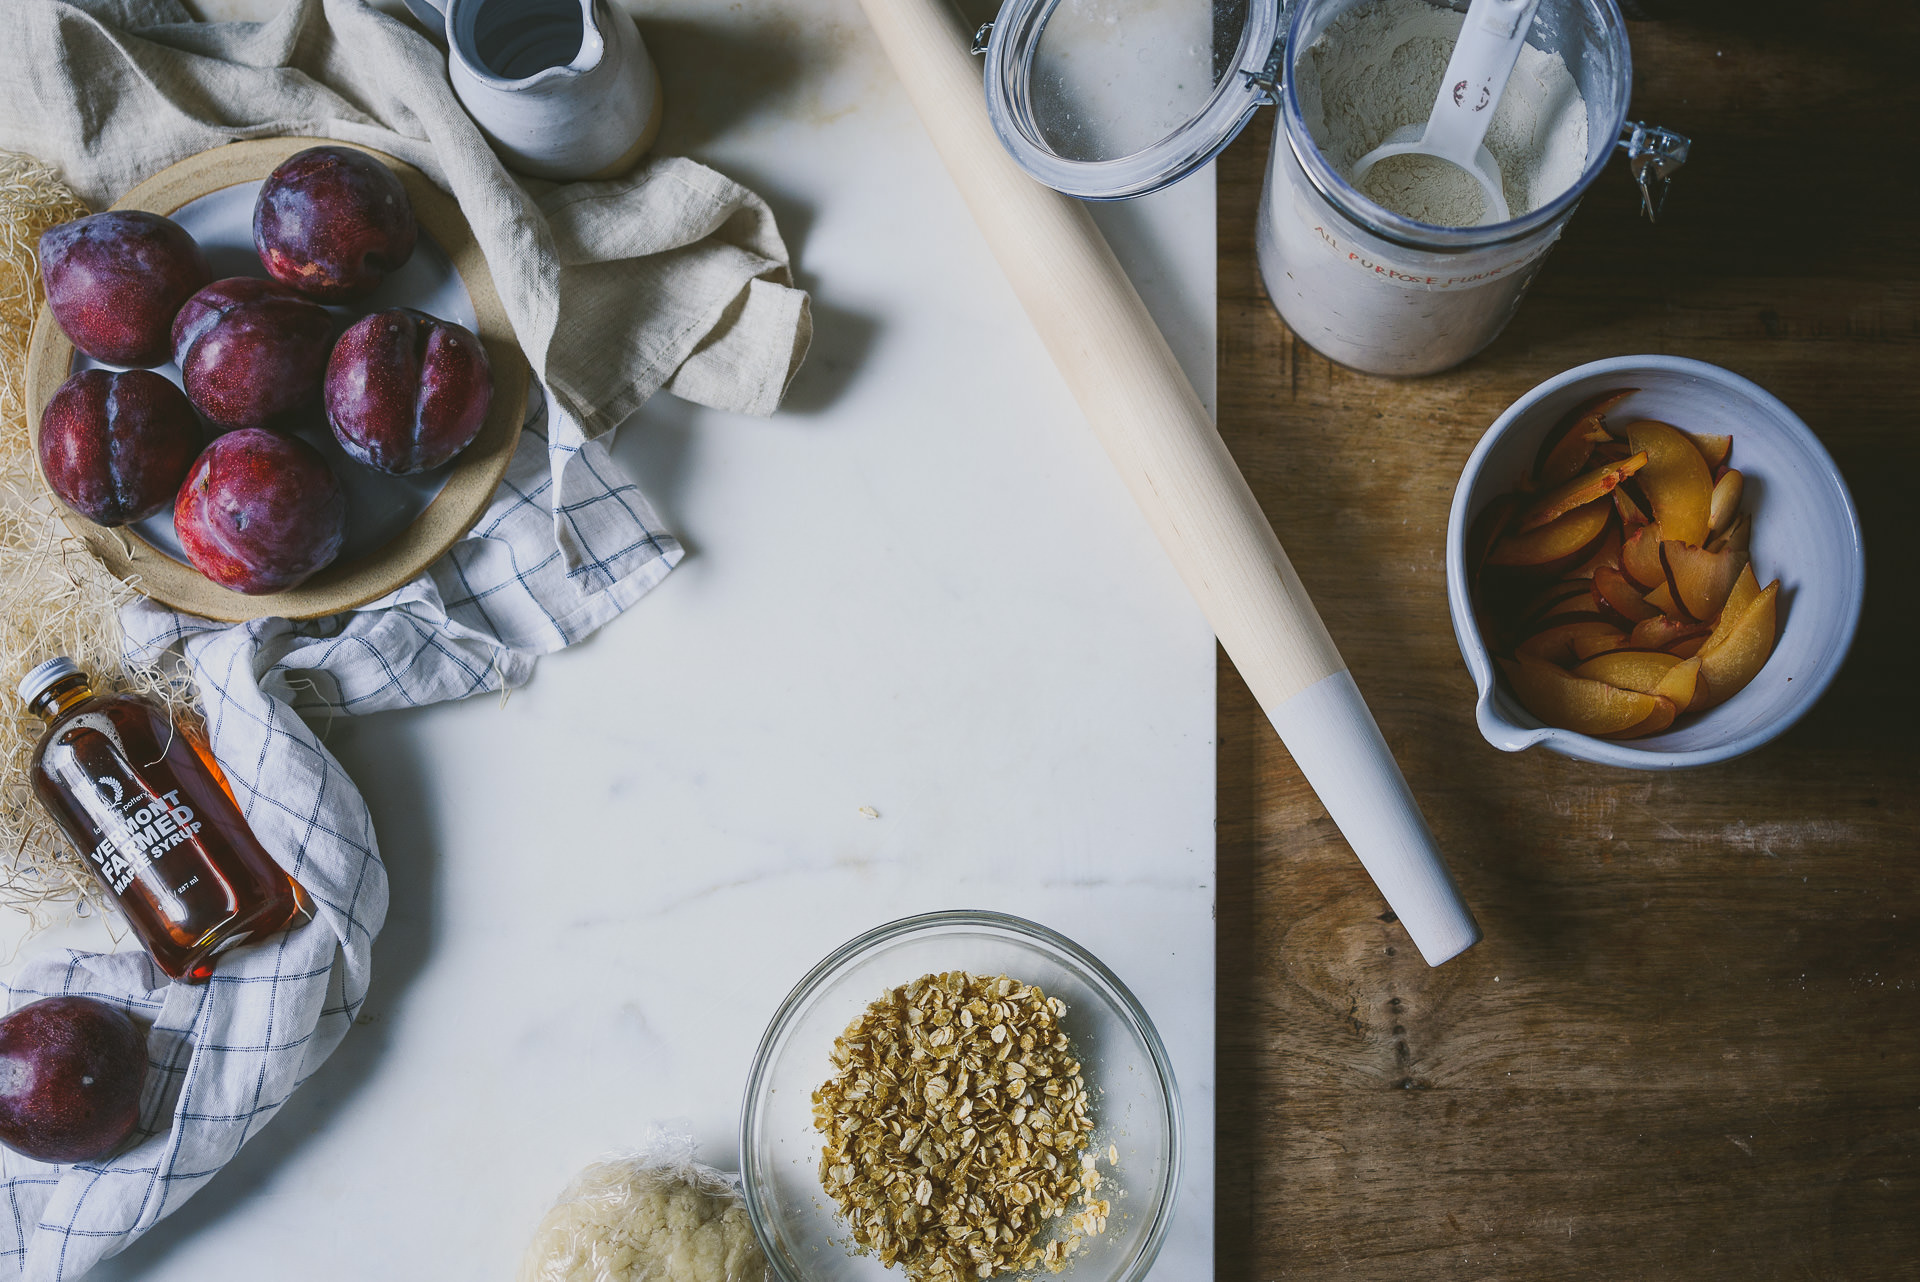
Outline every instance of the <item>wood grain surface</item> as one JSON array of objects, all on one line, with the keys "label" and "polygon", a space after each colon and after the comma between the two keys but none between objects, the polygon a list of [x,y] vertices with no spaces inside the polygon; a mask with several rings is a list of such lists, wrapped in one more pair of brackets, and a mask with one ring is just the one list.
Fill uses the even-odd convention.
[{"label": "wood grain surface", "polygon": [[[1220,159],[1220,425],[1372,705],[1486,931],[1486,942],[1437,971],[1420,962],[1224,658],[1219,691],[1219,1277],[1225,1278],[1871,1279],[1920,1277],[1920,662],[1914,646],[1920,432],[1919,79],[1911,69],[1920,16],[1905,4],[1670,4],[1686,16],[1633,24],[1636,116],[1692,134],[1696,149],[1659,227],[1637,219],[1632,184],[1618,165],[1590,193],[1506,335],[1464,368],[1418,381],[1385,381],[1335,367],[1294,340],[1263,297],[1251,239],[1271,126],[1266,114]],[[1784,736],[1746,760],[1663,775],[1493,750],[1473,728],[1471,685],[1448,626],[1441,553],[1449,500],[1469,448],[1507,403],[1553,373],[1594,358],[1640,351],[1694,356],[1735,369],[1779,395],[1820,434],[1846,475],[1863,518],[1869,561],[1866,611],[1850,662],[1821,705]]]}]

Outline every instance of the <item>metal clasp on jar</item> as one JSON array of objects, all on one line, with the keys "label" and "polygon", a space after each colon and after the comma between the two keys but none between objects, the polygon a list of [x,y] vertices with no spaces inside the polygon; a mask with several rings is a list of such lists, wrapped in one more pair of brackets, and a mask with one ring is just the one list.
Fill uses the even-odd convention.
[{"label": "metal clasp on jar", "polygon": [[1260,71],[1242,69],[1241,74],[1248,87],[1255,92],[1255,105],[1279,105],[1281,97],[1281,85],[1288,45],[1284,33],[1272,46]]},{"label": "metal clasp on jar", "polygon": [[1630,170],[1641,191],[1643,211],[1650,221],[1656,221],[1667,195],[1672,175],[1688,160],[1691,138],[1663,128],[1629,120],[1623,126],[1617,146],[1626,153]]}]

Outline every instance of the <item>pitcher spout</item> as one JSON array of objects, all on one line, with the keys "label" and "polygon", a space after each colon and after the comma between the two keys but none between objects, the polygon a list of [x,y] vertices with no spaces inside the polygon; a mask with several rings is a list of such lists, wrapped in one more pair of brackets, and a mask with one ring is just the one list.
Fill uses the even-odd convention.
[{"label": "pitcher spout", "polygon": [[607,0],[579,0],[581,31],[581,42],[577,53],[565,69],[578,76],[594,70],[606,56],[607,44],[600,8]]},{"label": "pitcher spout", "polygon": [[456,57],[478,82],[496,90],[523,92],[558,88],[560,83],[575,81],[599,69],[608,54],[604,0],[466,0],[454,4],[449,24],[450,43]]}]

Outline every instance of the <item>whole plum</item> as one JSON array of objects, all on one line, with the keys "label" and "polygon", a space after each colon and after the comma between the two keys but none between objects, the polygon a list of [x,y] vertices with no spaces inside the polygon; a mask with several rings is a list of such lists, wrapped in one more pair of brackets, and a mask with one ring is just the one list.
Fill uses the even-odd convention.
[{"label": "whole plum", "polygon": [[395,309],[366,316],[343,333],[329,360],[324,387],[325,410],[336,438],[351,457],[392,475],[416,473],[442,465],[471,443],[484,423],[493,392],[489,362],[479,338],[465,327],[410,309]]},{"label": "whole plum", "polygon": [[151,516],[169,505],[203,444],[203,431],[186,396],[167,378],[145,369],[116,372],[95,368],[73,375],[55,392],[42,415],[38,445],[40,466],[51,488],[71,508],[100,525],[117,526]]},{"label": "whole plum", "polygon": [[253,239],[260,258],[274,278],[313,297],[332,303],[365,295],[408,260],[416,246],[417,226],[406,190],[391,169],[362,151],[336,146],[320,146],[297,153],[276,168],[261,187],[254,210]]},{"label": "whole plum", "polygon": [[191,235],[171,219],[145,211],[116,209],[51,227],[39,238],[38,253],[48,304],[57,323],[80,351],[97,360],[118,366],[141,367],[163,364],[169,357],[169,328],[181,304],[213,279],[209,261]]},{"label": "whole plum", "polygon": [[217,438],[196,460],[176,499],[173,524],[190,562],[211,581],[238,592],[259,595],[293,588],[334,560],[345,534],[345,494],[337,478],[315,447],[298,438],[261,429],[240,429]]},{"label": "whole plum", "polygon": [[0,1142],[33,1159],[56,1163],[79,1162],[107,1156],[136,1129],[148,1061],[145,1037],[124,1010],[87,997],[59,996],[33,1002],[0,1019]]},{"label": "whole plum", "polygon": [[333,337],[333,319],[320,304],[277,282],[238,276],[214,282],[190,297],[173,320],[172,341],[188,398],[218,430],[265,426],[287,413],[316,402]]}]

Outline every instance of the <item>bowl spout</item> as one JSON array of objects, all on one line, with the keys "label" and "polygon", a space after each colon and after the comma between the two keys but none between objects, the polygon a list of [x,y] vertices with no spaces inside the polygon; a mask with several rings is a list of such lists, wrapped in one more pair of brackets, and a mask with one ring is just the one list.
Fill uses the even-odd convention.
[{"label": "bowl spout", "polygon": [[1483,737],[1493,746],[1504,752],[1520,752],[1540,742],[1550,734],[1545,728],[1522,726],[1510,720],[1495,706],[1494,692],[1490,686],[1481,694],[1476,707],[1476,720]]}]

